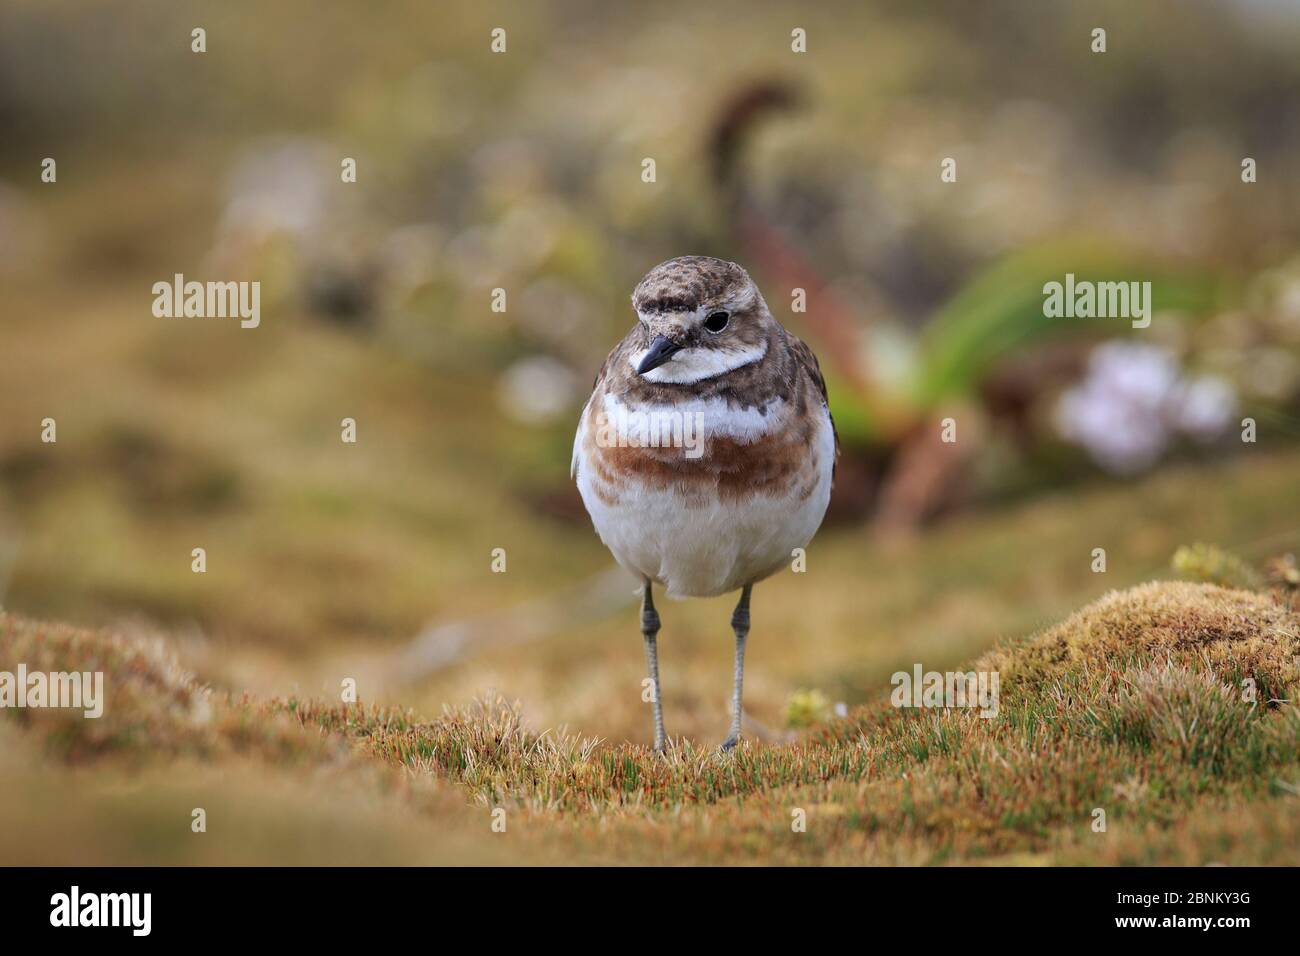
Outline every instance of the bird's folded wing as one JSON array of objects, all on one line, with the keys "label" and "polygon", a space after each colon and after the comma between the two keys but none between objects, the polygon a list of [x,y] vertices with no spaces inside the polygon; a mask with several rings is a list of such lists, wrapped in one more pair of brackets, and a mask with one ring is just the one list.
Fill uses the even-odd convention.
[{"label": "bird's folded wing", "polygon": [[802,372],[807,375],[821,397],[822,403],[827,410],[834,438],[836,460],[840,454],[840,443],[831,413],[830,415],[827,388],[817,358],[811,349],[802,340],[787,332],[790,350]]}]

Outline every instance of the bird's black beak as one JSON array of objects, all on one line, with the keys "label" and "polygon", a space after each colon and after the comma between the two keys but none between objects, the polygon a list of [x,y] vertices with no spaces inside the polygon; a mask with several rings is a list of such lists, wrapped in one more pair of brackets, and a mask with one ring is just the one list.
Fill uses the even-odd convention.
[{"label": "bird's black beak", "polygon": [[664,364],[677,352],[681,350],[683,346],[662,335],[655,337],[646,354],[636,370],[638,375],[642,375]]}]

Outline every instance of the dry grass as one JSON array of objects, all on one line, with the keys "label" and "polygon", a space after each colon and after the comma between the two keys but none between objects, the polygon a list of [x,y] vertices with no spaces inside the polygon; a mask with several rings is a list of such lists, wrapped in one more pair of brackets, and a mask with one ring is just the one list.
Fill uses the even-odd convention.
[{"label": "dry grass", "polygon": [[[140,642],[7,616],[0,620],[0,668],[105,670],[110,699],[98,722],[55,710],[5,713],[6,761],[25,783],[0,803],[3,858],[32,861],[40,851],[62,860],[137,862],[145,859],[268,862],[548,861],[714,863],[1173,862],[1300,862],[1294,813],[1300,779],[1300,719],[1291,701],[1300,687],[1300,618],[1264,595],[1205,584],[1154,583],[1106,596],[1031,639],[988,652],[968,668],[1001,673],[1000,716],[985,721],[971,711],[894,709],[885,699],[858,708],[846,718],[815,726],[793,745],[743,744],[731,757],[683,742],[666,756],[553,731],[529,731],[518,710],[498,697],[427,720],[401,709],[292,699],[259,700],[208,690],[181,671],[162,642]],[[189,806],[223,806],[201,838],[188,832]],[[88,819],[60,837],[51,819],[75,809]],[[505,808],[507,832],[491,832],[491,810]],[[1094,808],[1106,810],[1107,832],[1091,832]],[[302,837],[325,827],[332,835],[324,847]],[[1242,680],[1256,682],[1257,704],[1243,701]],[[807,814],[807,832],[791,830],[796,808]],[[127,846],[112,835],[124,828],[139,838]],[[124,790],[148,795],[138,804],[120,799]]]}]

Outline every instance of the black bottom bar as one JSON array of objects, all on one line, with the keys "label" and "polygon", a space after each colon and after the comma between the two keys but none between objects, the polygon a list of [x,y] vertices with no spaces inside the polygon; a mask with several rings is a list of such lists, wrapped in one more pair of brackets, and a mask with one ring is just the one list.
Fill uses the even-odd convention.
[{"label": "black bottom bar", "polygon": [[[842,929],[877,944],[882,938],[990,941],[1021,930],[1045,929],[1074,941],[1099,937],[1231,941],[1258,930],[1276,933],[1293,925],[1293,897],[1285,871],[1229,868],[1179,869],[738,869],[491,870],[385,869],[48,869],[0,869],[0,910],[7,942],[38,936],[96,939],[232,942],[398,943],[421,931],[445,938],[445,932],[490,933],[494,942],[515,927],[537,940],[552,933],[595,942],[591,932],[607,925],[614,933],[656,927],[659,932],[688,915],[695,926],[715,926],[733,940],[751,929],[766,933],[777,923],[814,938]],[[475,916],[499,917],[483,924]]]}]

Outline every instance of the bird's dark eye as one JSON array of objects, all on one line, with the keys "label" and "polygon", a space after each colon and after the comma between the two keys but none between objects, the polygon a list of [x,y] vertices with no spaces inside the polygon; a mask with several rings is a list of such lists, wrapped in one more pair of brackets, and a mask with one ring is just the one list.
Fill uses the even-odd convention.
[{"label": "bird's dark eye", "polygon": [[717,334],[723,331],[728,325],[730,316],[728,312],[724,311],[716,311],[708,315],[704,323],[705,329],[711,333]]}]

